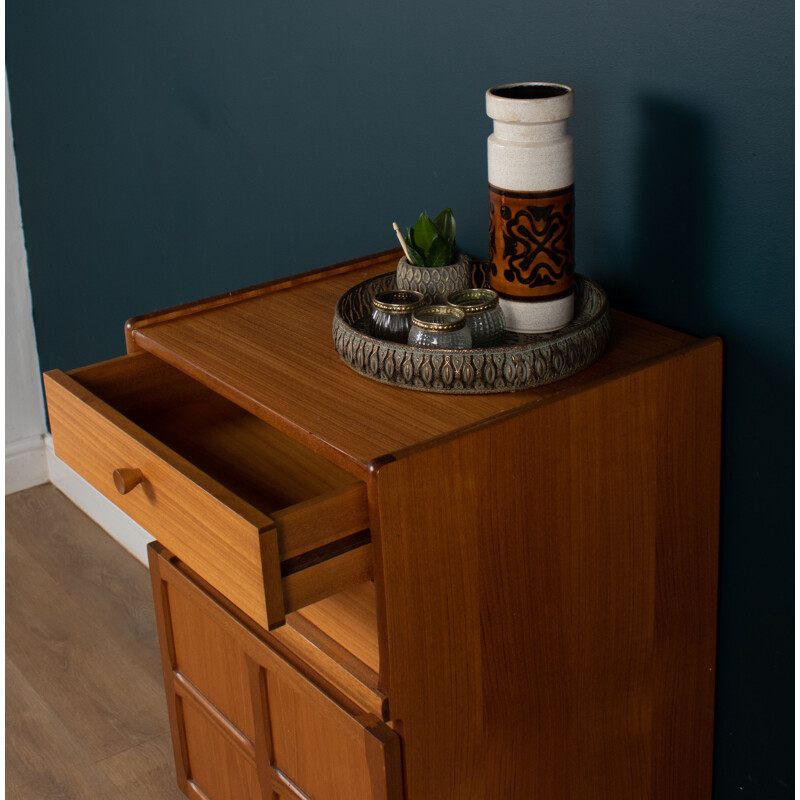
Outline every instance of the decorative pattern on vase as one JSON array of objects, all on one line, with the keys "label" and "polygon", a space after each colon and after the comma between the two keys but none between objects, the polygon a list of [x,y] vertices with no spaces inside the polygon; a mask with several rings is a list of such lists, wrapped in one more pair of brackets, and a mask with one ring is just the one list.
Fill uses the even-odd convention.
[{"label": "decorative pattern on vase", "polygon": [[572,186],[549,192],[517,192],[500,189],[489,185],[491,287],[502,294],[530,299],[553,299],[567,295],[572,291],[574,271],[574,194]]},{"label": "decorative pattern on vase", "polygon": [[462,254],[454,264],[441,267],[422,267],[409,263],[403,256],[398,263],[396,274],[396,288],[421,292],[425,297],[426,303],[431,304],[443,303],[450,292],[471,287],[471,267],[468,258]]},{"label": "decorative pattern on vase", "polygon": [[[585,368],[599,357],[608,343],[611,323],[607,297],[597,285],[579,276],[575,276],[576,316],[567,326],[552,334],[530,334],[507,332],[502,346],[477,350],[427,350],[375,339],[367,333],[372,294],[394,287],[395,274],[389,273],[355,286],[340,298],[334,317],[332,331],[335,348],[344,362],[354,370],[374,380],[419,391],[461,394],[497,393],[526,389],[560,380]],[[488,263],[471,264],[477,282],[489,272]]]}]

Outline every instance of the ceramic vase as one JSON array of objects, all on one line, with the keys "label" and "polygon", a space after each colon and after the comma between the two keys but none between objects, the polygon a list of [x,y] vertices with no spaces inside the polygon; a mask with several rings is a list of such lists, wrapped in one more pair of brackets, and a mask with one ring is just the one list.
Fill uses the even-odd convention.
[{"label": "ceramic vase", "polygon": [[486,112],[494,121],[494,129],[488,140],[488,164],[490,231],[490,284],[498,292],[508,330],[527,333],[539,333],[557,330],[572,321],[574,309],[573,277],[574,273],[574,215],[572,138],[565,128],[573,110],[573,90],[561,84],[532,82],[500,85],[486,92]]},{"label": "ceramic vase", "polygon": [[469,288],[472,284],[472,269],[468,257],[459,253],[456,262],[450,265],[439,267],[422,267],[409,263],[404,256],[400,258],[396,272],[396,285],[398,289],[422,292],[427,304],[445,303],[447,295],[456,290]]}]

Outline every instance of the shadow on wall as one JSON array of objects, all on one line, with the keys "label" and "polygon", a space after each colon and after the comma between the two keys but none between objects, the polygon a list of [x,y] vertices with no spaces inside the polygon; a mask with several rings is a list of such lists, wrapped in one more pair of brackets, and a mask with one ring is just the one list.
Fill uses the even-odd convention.
[{"label": "shadow on wall", "polygon": [[[724,346],[723,446],[718,636],[717,709],[715,751],[715,796],[722,797],[729,791],[765,792],[758,796],[789,797],[792,778],[782,771],[792,762],[792,704],[786,701],[786,687],[792,686],[793,478],[790,434],[793,405],[793,377],[784,355],[791,346],[770,337],[769,330],[752,323],[760,318],[765,288],[744,294],[737,288],[726,289],[725,280],[735,284],[746,278],[747,263],[739,262],[720,268],[715,244],[725,232],[715,229],[718,176],[714,173],[714,132],[708,116],[699,110],[669,99],[646,96],[641,102],[641,140],[636,155],[637,176],[632,234],[615,278],[602,278],[614,306],[698,336],[721,334]],[[743,304],[752,302],[756,307],[752,314]]]},{"label": "shadow on wall", "polygon": [[[623,284],[609,286],[615,304],[656,321],[700,335],[712,332],[708,317],[713,307],[711,265],[712,234],[710,210],[713,206],[712,145],[713,135],[707,117],[697,110],[674,100],[646,96],[640,103],[642,132],[636,159],[635,211],[631,249],[628,255],[629,270]],[[633,271],[650,276],[650,280],[629,280]]]}]

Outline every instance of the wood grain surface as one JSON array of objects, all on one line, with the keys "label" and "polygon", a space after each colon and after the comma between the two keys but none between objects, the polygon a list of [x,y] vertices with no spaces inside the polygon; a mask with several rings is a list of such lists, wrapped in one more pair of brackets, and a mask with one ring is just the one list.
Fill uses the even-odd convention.
[{"label": "wood grain surface", "polygon": [[[392,269],[397,254],[388,253],[140,318],[127,326],[131,355],[48,380],[54,439],[86,476],[120,506],[141,496],[154,475],[168,488],[166,505],[137,511],[161,540],[180,544],[184,565],[159,546],[151,546],[151,562],[179,782],[188,796],[383,798],[414,800],[509,798],[513,800],[664,800],[710,797],[715,641],[720,438],[721,347],[623,314],[614,314],[610,348],[591,368],[554,385],[506,395],[452,396],[414,392],[369,381],[341,363],[329,332],[336,299],[351,285]],[[123,497],[113,487],[113,469],[140,468],[146,480]],[[270,590],[286,605],[288,625],[270,634]],[[118,454],[120,431],[140,448],[111,468],[107,453]],[[206,533],[208,552],[194,559],[198,531]],[[252,562],[270,564],[271,575],[254,578]],[[357,538],[368,522],[372,543]],[[186,543],[174,540],[175,521]]]},{"label": "wood grain surface", "polygon": [[412,449],[377,471],[378,527],[386,608],[391,712],[403,737],[408,800],[450,797],[475,798],[632,800],[710,797],[713,726],[720,437],[721,357],[720,341],[709,340],[653,365],[442,443],[440,447]]},{"label": "wood grain surface", "polygon": [[[216,605],[206,611],[222,629],[241,626],[251,630],[297,668],[307,671],[312,680],[327,687],[326,691],[381,719],[389,720],[387,697],[378,690],[377,665],[379,661],[377,638],[368,639],[378,626],[377,595],[371,581],[361,586],[353,587],[318,603],[330,612],[336,610],[349,617],[336,622],[325,620],[330,615],[313,613],[318,604],[312,604],[302,611],[287,615],[287,624],[271,631],[258,625],[187,566],[175,560],[194,585],[215,598]],[[162,598],[162,606],[167,607],[169,598]],[[226,615],[233,617],[235,623],[226,622]]]},{"label": "wood grain surface", "polygon": [[125,324],[127,350],[132,353],[138,349],[136,334],[146,327],[203,311],[209,311],[217,308],[278,291],[286,290],[304,283],[313,282],[331,276],[377,265],[381,267],[395,265],[402,251],[398,247],[369,256],[352,259],[336,264],[310,270],[224,293],[198,301],[193,301],[131,318]]},{"label": "wood grain surface", "polygon": [[[54,372],[45,375],[45,386],[56,455],[159,540],[174,547],[189,565],[206,576],[256,620],[265,626],[280,624],[284,617],[279,558],[274,523],[268,516],[251,507],[113,409],[63,373]],[[137,467],[147,478],[141,486],[124,496],[119,494],[113,482],[113,471],[121,467]],[[272,552],[263,552],[268,543]]]},{"label": "wood grain surface", "polygon": [[351,476],[199,383],[155,357],[142,352],[71,371],[69,377],[103,402],[114,409],[239,497],[266,514],[294,505],[354,482]]},{"label": "wood grain surface", "polygon": [[313,626],[330,640],[337,643],[374,673],[378,673],[379,663],[375,590],[374,582],[368,581],[314,604],[307,606],[292,617],[292,624],[296,626],[298,617]]},{"label": "wood grain surface", "polygon": [[345,271],[331,271],[288,287],[280,285],[240,296],[236,302],[189,305],[162,318],[154,316],[140,329],[132,322],[131,335],[135,347],[153,353],[363,480],[372,461],[384,455],[425,442],[515,409],[541,402],[690,343],[689,336],[622,314],[614,314],[611,343],[606,354],[585,372],[549,386],[505,395],[477,396],[451,396],[428,394],[384,385],[357,375],[341,361],[332,344],[331,329],[335,303],[346,290],[358,282],[393,269],[398,259],[391,254],[352,263]]},{"label": "wood grain surface", "polygon": [[[369,527],[365,485],[220,396],[145,352],[77,370],[69,376],[56,371],[45,377],[56,454],[111,500],[224,592],[260,624],[275,627],[283,623],[285,610],[294,610],[371,577],[372,562],[369,547],[337,551],[333,544]],[[310,553],[307,568],[282,577],[284,563]],[[317,563],[325,546],[330,563]]]},{"label": "wood grain surface", "polygon": [[148,571],[49,484],[6,497],[6,796],[20,800],[108,798],[112,800],[183,797],[176,786]]},{"label": "wood grain surface", "polygon": [[150,545],[149,550],[165,680],[171,711],[179,783],[187,789],[230,800],[269,796],[270,789],[287,798],[315,797],[319,800],[402,800],[399,739],[385,724],[342,698],[335,698],[270,647],[246,621],[231,614],[215,591],[207,592],[180,570],[179,563],[158,545]]}]

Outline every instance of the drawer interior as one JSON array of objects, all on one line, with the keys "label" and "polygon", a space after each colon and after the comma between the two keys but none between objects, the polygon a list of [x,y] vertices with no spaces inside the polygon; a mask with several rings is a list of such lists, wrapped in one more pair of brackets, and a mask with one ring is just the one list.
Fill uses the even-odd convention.
[{"label": "drawer interior", "polygon": [[148,353],[139,353],[133,357],[129,356],[71,371],[70,377],[254,507],[268,514],[353,483],[353,477],[277,430],[183,373]]},{"label": "drawer interior", "polygon": [[55,454],[254,620],[270,630],[285,624],[285,615],[372,578],[373,569],[366,484],[196,380],[144,351],[63,374],[56,371],[44,375]]}]

